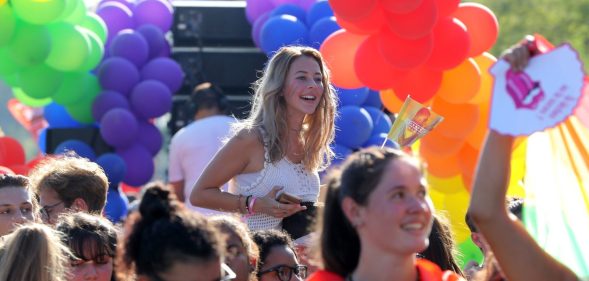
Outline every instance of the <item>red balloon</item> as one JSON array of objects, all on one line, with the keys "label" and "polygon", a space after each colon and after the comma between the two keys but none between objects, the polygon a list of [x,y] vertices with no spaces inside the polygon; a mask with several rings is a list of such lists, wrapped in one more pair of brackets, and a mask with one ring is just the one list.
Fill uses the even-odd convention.
[{"label": "red balloon", "polygon": [[499,27],[497,19],[491,10],[482,4],[476,3],[461,3],[453,16],[465,24],[469,37],[470,35],[471,46],[467,57],[475,57],[490,49],[495,43],[498,37]]},{"label": "red balloon", "polygon": [[381,0],[381,1],[383,8],[387,10],[388,12],[400,14],[408,13],[418,8],[419,6],[422,2],[422,0]]},{"label": "red balloon", "polygon": [[0,167],[0,174],[14,175],[15,174],[14,171],[13,171],[7,167],[1,166]]},{"label": "red balloon", "polygon": [[394,82],[393,89],[395,94],[400,100],[404,101],[409,94],[414,100],[424,103],[431,99],[439,89],[442,79],[442,72],[421,67],[411,71],[403,78]]},{"label": "red balloon", "polygon": [[378,45],[380,34],[375,34],[368,37],[359,47],[356,53],[354,63],[356,74],[361,82],[368,87],[375,90],[379,90],[391,88],[394,80],[398,80],[405,76],[408,72],[399,69],[395,69],[388,64],[381,53]]},{"label": "red balloon", "polygon": [[[352,21],[364,18],[368,16],[375,7],[377,3],[377,0],[329,0],[329,3],[334,12],[338,14],[342,18],[348,21]],[[264,0],[257,0],[262,1]]]},{"label": "red balloon", "polygon": [[421,5],[411,12],[403,14],[386,13],[386,21],[389,27],[394,33],[403,38],[412,39],[417,39],[425,36],[431,32],[438,18],[438,12],[434,0],[422,0]]},{"label": "red balloon", "polygon": [[461,0],[435,0],[437,9],[438,9],[438,14],[439,18],[441,18],[449,16],[458,8],[460,1]]},{"label": "red balloon", "polygon": [[439,20],[433,30],[433,51],[426,65],[432,69],[445,70],[453,68],[459,65],[463,60],[467,58],[470,47],[470,38],[466,30],[466,26],[461,22],[454,18],[448,17]]},{"label": "red balloon", "polygon": [[404,39],[398,36],[386,28],[381,34],[379,42],[380,50],[384,57],[391,66],[401,69],[406,69],[406,70],[414,68],[423,64],[427,61],[433,50],[433,36],[430,34],[418,39]]},{"label": "red balloon", "polygon": [[358,34],[371,34],[379,32],[385,24],[385,15],[382,8],[377,4],[370,12],[367,16],[349,21],[344,19],[336,13],[334,13],[336,18],[337,23],[343,28],[350,32]]},{"label": "red balloon", "polygon": [[13,165],[21,165],[25,163],[25,154],[24,150],[21,145],[18,141],[10,137],[0,137],[0,165],[10,167]]},{"label": "red balloon", "polygon": [[331,82],[339,87],[348,89],[359,88],[364,86],[357,76],[354,67],[354,60],[356,52],[359,46],[367,36],[356,35],[345,30],[340,30],[333,33],[325,39],[320,48],[322,54],[326,63],[331,71]]},{"label": "red balloon", "polygon": [[9,166],[9,169],[13,171],[15,174],[19,175],[28,176],[29,171],[30,169],[27,165],[23,164],[17,164]]}]

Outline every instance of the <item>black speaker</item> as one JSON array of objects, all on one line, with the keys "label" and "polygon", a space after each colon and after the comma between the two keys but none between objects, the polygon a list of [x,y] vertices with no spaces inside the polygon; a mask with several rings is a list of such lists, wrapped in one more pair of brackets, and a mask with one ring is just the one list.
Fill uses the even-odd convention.
[{"label": "black speaker", "polygon": [[113,152],[114,148],[107,144],[101,136],[98,127],[85,127],[83,128],[51,128],[47,129],[46,138],[46,152],[49,154],[53,154],[58,145],[64,141],[73,139],[81,141],[89,145],[94,151],[97,156],[106,153]]}]

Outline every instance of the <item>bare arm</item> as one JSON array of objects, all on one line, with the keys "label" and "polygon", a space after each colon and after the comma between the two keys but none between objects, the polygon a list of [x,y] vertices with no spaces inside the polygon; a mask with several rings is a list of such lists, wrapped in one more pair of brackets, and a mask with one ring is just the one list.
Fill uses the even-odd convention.
[{"label": "bare arm", "polygon": [[522,281],[531,280],[542,281],[561,280],[566,281],[578,280],[574,273],[542,250],[516,218],[507,211],[505,204],[505,197],[508,185],[511,150],[514,137],[502,135],[494,131],[490,131],[480,158],[474,183],[470,205],[468,211],[488,243],[494,254],[506,278],[511,281]]},{"label": "bare arm", "polygon": [[184,189],[184,180],[180,180],[182,181],[169,182],[168,184],[170,188],[175,194],[177,198],[180,202],[185,202]]},{"label": "bare arm", "polygon": [[[245,213],[245,198],[222,191],[220,187],[238,174],[255,171],[262,168],[256,166],[256,160],[261,156],[263,159],[263,147],[260,140],[254,132],[241,132],[234,137],[218,152],[205,169],[196,183],[190,196],[190,201],[193,205],[213,209],[234,212]],[[281,188],[275,187],[265,196],[257,199],[253,207],[255,212],[265,213],[277,217],[284,217],[301,210],[303,207],[293,204],[280,204],[275,200],[276,194]]]}]

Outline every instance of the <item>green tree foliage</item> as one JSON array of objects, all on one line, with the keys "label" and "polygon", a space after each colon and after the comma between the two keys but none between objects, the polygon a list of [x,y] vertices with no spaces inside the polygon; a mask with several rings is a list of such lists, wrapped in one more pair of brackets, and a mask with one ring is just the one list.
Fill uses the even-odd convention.
[{"label": "green tree foliage", "polygon": [[498,40],[491,52],[497,56],[505,49],[522,39],[524,35],[528,34],[539,33],[556,45],[567,42],[571,44],[579,53],[586,66],[589,67],[589,0],[473,0],[490,8],[498,18],[500,30]]}]

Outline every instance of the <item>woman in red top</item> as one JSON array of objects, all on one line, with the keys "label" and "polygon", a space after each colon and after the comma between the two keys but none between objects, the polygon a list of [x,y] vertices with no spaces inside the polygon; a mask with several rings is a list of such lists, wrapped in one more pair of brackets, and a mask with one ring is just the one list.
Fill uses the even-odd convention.
[{"label": "woman in red top", "polygon": [[451,271],[443,272],[433,263],[416,258],[416,254],[428,247],[431,228],[433,207],[427,192],[427,188],[420,161],[400,151],[386,148],[381,149],[373,147],[354,153],[344,164],[340,173],[336,172],[329,183],[322,225],[321,242],[321,254],[325,271],[317,272],[309,280],[387,281],[394,280],[404,281],[427,280],[463,280]]}]

